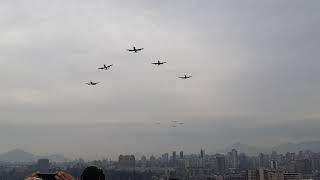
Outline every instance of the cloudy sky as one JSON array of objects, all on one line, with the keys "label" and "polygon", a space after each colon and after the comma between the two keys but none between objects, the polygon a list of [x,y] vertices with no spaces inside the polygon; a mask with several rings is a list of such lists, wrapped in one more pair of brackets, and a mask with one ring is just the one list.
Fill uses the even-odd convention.
[{"label": "cloudy sky", "polygon": [[[153,0],[122,1],[110,0],[27,0],[0,0],[0,153],[15,148],[21,148],[38,154],[61,153],[71,157],[86,157],[90,158],[115,155],[120,153],[167,152],[174,150],[197,151],[202,147],[211,152],[236,142],[246,143],[257,146],[270,146],[282,143],[320,139],[320,133],[316,131],[320,126],[318,122],[320,102],[320,60],[319,36],[320,28],[320,1],[316,0],[270,0],[266,1],[246,0],[239,1],[235,0],[164,0],[160,2]],[[135,54],[129,53],[125,50],[134,46],[146,48],[141,53]],[[100,71],[96,69],[103,64],[115,64],[109,71]],[[156,68],[149,63],[160,59],[169,63]],[[102,82],[97,87],[89,87],[83,83],[91,80]],[[171,127],[173,119],[186,123],[176,128]],[[187,80],[181,80],[176,77],[189,73],[194,78]]]}]

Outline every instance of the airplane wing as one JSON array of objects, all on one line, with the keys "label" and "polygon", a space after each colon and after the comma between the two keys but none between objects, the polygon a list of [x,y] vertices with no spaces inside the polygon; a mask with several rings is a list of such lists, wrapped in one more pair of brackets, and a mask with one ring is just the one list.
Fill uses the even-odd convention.
[{"label": "airplane wing", "polygon": [[139,48],[135,50],[140,51],[144,49],[145,48]]},{"label": "airplane wing", "polygon": [[185,79],[185,77],[179,77],[177,78]]},{"label": "airplane wing", "polygon": [[150,63],[156,65],[159,63]]},{"label": "airplane wing", "polygon": [[105,67],[101,67],[97,69],[103,70],[104,68]]},{"label": "airplane wing", "polygon": [[132,49],[131,49],[127,49],[127,51],[136,51]]}]

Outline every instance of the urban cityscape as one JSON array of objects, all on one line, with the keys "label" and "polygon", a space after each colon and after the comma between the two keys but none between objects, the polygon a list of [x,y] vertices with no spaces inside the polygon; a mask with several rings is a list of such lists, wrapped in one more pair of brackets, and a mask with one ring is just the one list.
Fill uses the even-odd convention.
[{"label": "urban cityscape", "polygon": [[0,180],[320,180],[320,47],[320,0],[131,0],[0,0]]},{"label": "urban cityscape", "polygon": [[289,152],[281,154],[274,151],[270,154],[260,153],[256,156],[249,156],[234,149],[224,154],[207,154],[204,149],[200,149],[198,153],[190,154],[185,154],[184,151],[172,151],[169,153],[165,153],[160,156],[146,156],[136,157],[133,155],[119,155],[118,160],[105,159],[90,161],[85,161],[81,159],[63,162],[54,162],[46,158],[38,159],[36,162],[22,163],[15,162],[7,163],[2,162],[0,166],[0,180],[16,180],[24,178],[33,172],[37,171],[42,172],[54,172],[62,170],[73,175],[76,179],[80,177],[82,170],[89,165],[93,165],[102,168],[107,179],[118,180],[167,180],[171,179],[188,180],[289,180],[312,179],[316,180],[320,179],[320,153],[308,150],[296,152]]}]

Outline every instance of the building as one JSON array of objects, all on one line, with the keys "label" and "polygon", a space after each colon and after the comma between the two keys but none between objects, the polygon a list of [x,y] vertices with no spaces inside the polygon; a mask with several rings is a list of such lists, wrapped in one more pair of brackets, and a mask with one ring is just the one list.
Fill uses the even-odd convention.
[{"label": "building", "polygon": [[203,159],[205,155],[205,151],[206,150],[202,149],[200,151],[200,158],[202,158]]},{"label": "building", "polygon": [[167,153],[163,154],[162,153],[161,161],[164,166],[168,166],[169,162],[169,154]]},{"label": "building", "polygon": [[247,178],[245,179],[250,180],[258,180],[259,178],[259,171],[255,169],[253,170],[247,170]]},{"label": "building", "polygon": [[184,157],[184,152],[182,151],[180,151],[180,159],[183,159]]},{"label": "building", "polygon": [[216,170],[218,174],[224,174],[224,173],[226,169],[226,160],[225,156],[221,155],[217,155],[219,156],[216,156],[216,161],[215,159],[216,164],[215,167],[216,165]]},{"label": "building", "polygon": [[238,153],[236,149],[232,149],[231,154],[231,158],[230,156],[231,160],[230,158],[231,162],[230,160],[231,166],[231,168],[238,169],[239,169],[239,162]]},{"label": "building", "polygon": [[176,151],[173,151],[172,154],[172,160],[175,162],[177,160]]},{"label": "building", "polygon": [[122,167],[128,168],[135,167],[135,156],[133,155],[120,155],[118,161],[119,166]]},{"label": "building", "polygon": [[301,175],[298,173],[284,173],[284,180],[300,180],[301,179]]},{"label": "building", "polygon": [[271,160],[270,163],[270,168],[274,170],[277,170],[278,168],[278,162],[275,160]]},{"label": "building", "polygon": [[259,156],[259,168],[268,168],[269,166],[269,156],[266,154],[260,153]]}]

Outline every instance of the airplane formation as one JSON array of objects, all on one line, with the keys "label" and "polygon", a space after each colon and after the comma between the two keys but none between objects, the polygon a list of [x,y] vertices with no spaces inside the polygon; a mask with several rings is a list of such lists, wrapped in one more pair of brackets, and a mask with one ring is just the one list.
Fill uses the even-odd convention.
[{"label": "airplane formation", "polygon": [[[127,49],[127,51],[135,53],[137,53],[145,49],[143,48],[136,48],[134,45],[132,49]],[[102,65],[104,66],[97,68],[100,70],[108,70],[114,65],[112,64],[108,65],[104,64]],[[157,62],[150,63],[157,66],[158,66],[162,65],[167,63],[168,62],[158,60]],[[101,82],[95,82],[91,81],[87,83],[84,83],[90,86],[94,86],[100,83]],[[192,77],[192,76],[185,75],[177,78],[184,79],[188,79]],[[180,125],[182,125],[181,123]]]}]

